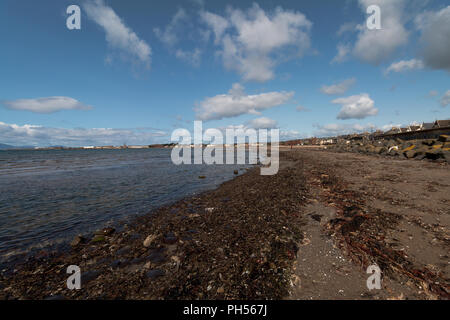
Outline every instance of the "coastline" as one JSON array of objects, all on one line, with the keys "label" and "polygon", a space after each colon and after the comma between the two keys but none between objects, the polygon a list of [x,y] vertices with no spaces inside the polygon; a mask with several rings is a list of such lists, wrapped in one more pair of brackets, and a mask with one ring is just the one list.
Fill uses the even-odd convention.
[{"label": "coastline", "polygon": [[[427,266],[426,257],[416,257],[418,261],[411,261],[411,255],[401,256],[402,251],[388,243],[391,238],[399,238],[396,227],[413,228],[402,223],[402,213],[373,207],[370,201],[383,199],[380,195],[350,189],[348,177],[339,170],[355,170],[352,178],[366,178],[360,165],[351,166],[351,161],[376,165],[380,162],[396,171],[398,161],[363,155],[343,154],[308,149],[280,152],[280,172],[274,176],[259,176],[259,167],[222,184],[219,188],[180,201],[138,218],[119,232],[106,229],[92,239],[80,239],[72,250],[35,258],[17,267],[12,274],[2,276],[0,280],[0,299],[309,299],[319,292],[322,299],[356,298],[365,299],[385,299],[399,296],[415,299],[448,298],[448,275],[445,268],[434,270]],[[365,269],[370,262],[377,262],[386,273],[383,284],[386,290],[367,293]],[[81,267],[82,290],[66,289],[67,268],[70,264]],[[433,248],[442,254],[448,246],[448,213],[438,213],[443,228]],[[437,174],[448,173],[448,168],[432,163],[424,164],[415,162],[414,166],[421,166],[428,170],[441,170]],[[340,259],[334,263],[325,259],[331,253],[316,255],[324,248]],[[321,273],[328,274],[336,272],[328,283],[321,282]],[[440,183],[444,195],[450,186]],[[444,201],[436,210],[446,206]],[[438,234],[435,228],[428,232]]]}]

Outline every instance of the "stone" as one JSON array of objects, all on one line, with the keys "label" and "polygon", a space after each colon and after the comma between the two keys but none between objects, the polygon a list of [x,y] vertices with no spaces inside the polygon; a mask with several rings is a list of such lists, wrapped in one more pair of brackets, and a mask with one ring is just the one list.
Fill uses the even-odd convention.
[{"label": "stone", "polygon": [[93,270],[85,272],[81,271],[81,285],[82,287],[84,283],[85,284],[97,278],[100,274],[100,272],[96,270]]},{"label": "stone", "polygon": [[83,237],[79,235],[75,237],[70,244],[71,244],[71,246],[75,247],[80,245],[81,244],[86,243],[87,238],[86,240],[84,237]]},{"label": "stone", "polygon": [[173,244],[177,242],[178,238],[171,232],[167,234],[164,237],[163,243],[164,242],[166,244]]},{"label": "stone", "polygon": [[157,235],[150,235],[144,240],[143,245],[145,247],[150,247],[153,242],[157,237]]},{"label": "stone", "polygon": [[449,142],[450,140],[450,136],[448,135],[440,135],[438,139],[438,141],[443,142]]},{"label": "stone", "polygon": [[149,261],[156,264],[165,262],[167,259],[164,253],[165,250],[162,248],[158,249],[157,249],[151,252],[149,256],[147,258]]},{"label": "stone", "polygon": [[156,269],[155,269],[148,271],[146,274],[146,276],[152,280],[153,280],[165,275],[165,272],[162,270]]},{"label": "stone", "polygon": [[103,242],[106,240],[104,236],[102,235],[96,235],[92,240],[92,242],[96,243]]},{"label": "stone", "polygon": [[45,300],[66,300],[66,298],[62,295],[51,295],[53,296],[49,296],[45,298],[43,299]]},{"label": "stone", "polygon": [[238,170],[234,170],[234,174],[237,175],[238,174]]}]

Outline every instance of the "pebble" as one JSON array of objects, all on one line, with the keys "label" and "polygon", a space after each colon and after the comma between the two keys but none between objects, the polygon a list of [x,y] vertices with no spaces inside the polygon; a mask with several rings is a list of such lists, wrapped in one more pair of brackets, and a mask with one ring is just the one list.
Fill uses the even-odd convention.
[{"label": "pebble", "polygon": [[156,269],[152,269],[154,270],[151,270],[146,273],[147,277],[153,280],[157,278],[165,275],[165,272],[162,270]]}]

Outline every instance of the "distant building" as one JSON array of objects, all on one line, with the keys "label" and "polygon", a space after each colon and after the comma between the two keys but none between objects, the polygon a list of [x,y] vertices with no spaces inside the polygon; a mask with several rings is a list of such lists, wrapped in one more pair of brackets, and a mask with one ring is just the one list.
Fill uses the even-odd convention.
[{"label": "distant building", "polygon": [[450,120],[436,120],[434,123],[433,128],[441,128],[450,127]]}]

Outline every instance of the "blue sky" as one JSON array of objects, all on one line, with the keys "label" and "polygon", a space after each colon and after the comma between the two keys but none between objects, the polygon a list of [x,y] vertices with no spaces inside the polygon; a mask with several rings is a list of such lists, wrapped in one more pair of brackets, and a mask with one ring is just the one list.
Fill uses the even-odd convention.
[{"label": "blue sky", "polygon": [[[261,128],[280,128],[282,139],[332,135],[450,118],[450,5],[448,1],[365,0],[343,1],[233,1],[213,0],[153,1],[87,0],[83,1],[45,0],[3,0],[0,4],[0,143],[37,146],[60,145],[74,146],[95,145],[147,144],[170,141],[171,132],[177,128],[192,129],[194,119],[204,120],[204,128],[246,127]],[[70,30],[66,27],[67,7],[74,4],[81,8],[81,30]],[[381,30],[368,30],[366,8],[373,3],[380,7]]]}]

